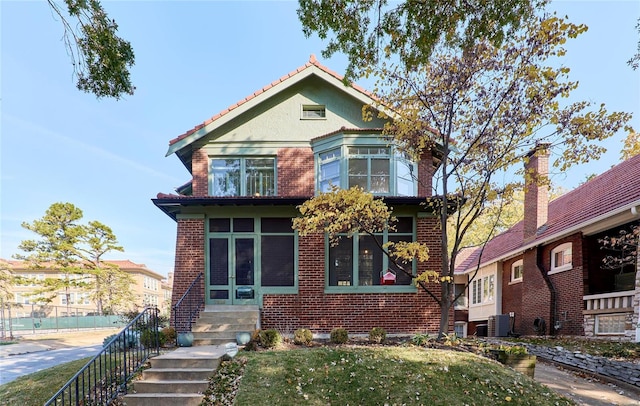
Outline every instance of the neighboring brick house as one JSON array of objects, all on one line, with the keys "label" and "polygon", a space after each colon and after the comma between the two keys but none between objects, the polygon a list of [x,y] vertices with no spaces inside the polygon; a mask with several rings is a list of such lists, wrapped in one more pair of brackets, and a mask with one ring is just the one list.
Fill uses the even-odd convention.
[{"label": "neighboring brick house", "polygon": [[[640,154],[620,163],[604,173],[586,182],[570,192],[548,203],[547,188],[543,186],[528,187],[525,193],[524,219],[505,232],[492,239],[485,247],[482,257],[478,262],[478,251],[457,266],[457,270],[471,276],[479,263],[478,274],[469,287],[468,334],[484,333],[486,327],[489,335],[500,335],[507,331],[524,335],[542,334],[557,335],[573,335],[634,341],[640,341],[640,265],[636,254],[634,263],[617,270],[604,269],[601,259],[612,253],[602,249],[598,240],[606,236],[617,236],[620,230],[629,230],[634,225],[640,224]],[[548,173],[548,153],[542,147],[539,153],[531,153],[528,169],[544,175]]]},{"label": "neighboring brick house", "polygon": [[[291,332],[298,328],[306,328],[323,335],[335,327],[343,327],[352,333],[365,333],[374,327],[384,327],[389,333],[438,332],[439,306],[423,291],[414,286],[410,278],[398,273],[395,285],[380,284],[380,273],[393,267],[367,235],[341,239],[339,246],[331,247],[323,234],[301,237],[291,229],[291,220],[298,215],[297,207],[320,191],[328,191],[333,184],[343,188],[359,185],[384,199],[400,220],[396,231],[379,234],[383,241],[415,240],[427,243],[431,249],[428,263],[414,264],[414,274],[438,267],[440,262],[438,220],[423,202],[431,197],[431,179],[438,162],[429,150],[417,165],[400,153],[388,139],[380,137],[385,121],[378,118],[365,122],[362,117],[362,107],[373,102],[371,94],[354,85],[346,86],[340,76],[323,66],[312,56],[308,63],[235,104],[200,125],[171,141],[167,155],[176,154],[193,177],[190,182],[177,189],[177,194],[159,194],[152,202],[178,223],[173,296],[174,305],[202,272],[205,277],[194,287],[207,306],[250,305],[260,309],[260,328],[275,328],[283,332]],[[439,296],[439,284],[430,288]]]},{"label": "neighboring brick house", "polygon": [[[135,283],[131,287],[135,302],[128,304],[140,308],[148,305],[157,306],[162,310],[168,311],[168,307],[163,298],[171,295],[171,288],[170,281],[165,280],[161,275],[149,269],[143,264],[138,264],[128,260],[110,260],[105,263],[118,266],[120,270],[130,275]],[[13,284],[10,291],[14,296],[12,302],[23,304],[39,304],[38,298],[31,295],[38,287],[38,281],[43,281],[48,278],[64,278],[64,274],[58,270],[48,267],[44,264],[42,269],[31,269],[27,262],[15,260],[1,260],[9,265],[10,272],[15,276],[24,278],[34,282],[29,284]],[[73,309],[73,315],[83,315],[96,312],[97,305],[91,298],[91,293],[79,288],[72,288],[69,293],[69,307]],[[49,305],[62,307],[58,316],[67,316],[64,309],[67,305],[67,293],[61,290]]]}]

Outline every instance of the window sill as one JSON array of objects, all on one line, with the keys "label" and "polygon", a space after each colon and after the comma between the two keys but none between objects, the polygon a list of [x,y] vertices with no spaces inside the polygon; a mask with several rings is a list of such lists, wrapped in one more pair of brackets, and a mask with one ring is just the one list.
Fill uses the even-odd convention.
[{"label": "window sill", "polygon": [[409,285],[403,286],[398,286],[389,285],[385,286],[360,286],[356,287],[352,286],[326,286],[324,292],[324,293],[329,294],[349,294],[372,293],[415,293],[418,289],[414,286]]},{"label": "window sill", "polygon": [[517,284],[522,283],[523,280],[522,279],[518,279],[516,280],[511,281],[510,280],[509,285],[513,285]]}]

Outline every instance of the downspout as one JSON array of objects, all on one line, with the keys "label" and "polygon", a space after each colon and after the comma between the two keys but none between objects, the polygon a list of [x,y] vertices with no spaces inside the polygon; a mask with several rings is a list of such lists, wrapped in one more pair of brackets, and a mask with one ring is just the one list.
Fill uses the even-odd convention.
[{"label": "downspout", "polygon": [[536,248],[536,266],[538,270],[542,276],[545,282],[550,293],[550,309],[551,311],[549,323],[548,325],[552,336],[556,336],[555,320],[557,312],[557,293],[555,287],[548,274],[545,272],[542,261],[542,246],[538,245]]}]

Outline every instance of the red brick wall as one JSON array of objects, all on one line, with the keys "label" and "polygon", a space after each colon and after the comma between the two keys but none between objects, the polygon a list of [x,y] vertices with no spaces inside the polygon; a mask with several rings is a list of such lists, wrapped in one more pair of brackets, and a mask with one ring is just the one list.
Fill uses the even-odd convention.
[{"label": "red brick wall", "polygon": [[[508,314],[511,312],[515,312],[515,318],[514,333],[522,334],[524,329],[522,300],[523,290],[523,282],[510,284],[511,274],[511,268],[514,262],[523,258],[519,257],[507,261],[503,263],[502,278],[502,314]],[[523,279],[527,278],[529,276],[525,275]]]},{"label": "red brick wall", "polygon": [[[440,309],[433,299],[420,289],[415,293],[393,294],[373,293],[351,294],[325,294],[325,277],[324,238],[322,233],[300,238],[299,275],[299,295],[265,295],[263,301],[262,328],[274,328],[287,333],[299,328],[308,328],[317,333],[329,333],[334,327],[345,327],[351,333],[368,333],[372,327],[383,327],[390,333],[415,333],[428,331],[434,333],[439,329]],[[439,270],[440,262],[439,234],[436,219],[418,219],[418,239],[428,244],[431,248],[429,261],[419,265],[419,272],[429,269]],[[440,294],[440,284],[431,284],[430,289],[438,298]],[[453,310],[451,310],[449,321],[450,330],[453,331]]]},{"label": "red brick wall", "polygon": [[556,321],[561,322],[561,328],[556,331],[557,334],[566,335],[584,335],[583,320],[583,301],[584,273],[582,249],[582,234],[575,234],[544,248],[544,254],[545,267],[550,267],[551,259],[551,250],[561,244],[568,242],[572,242],[572,264],[573,268],[570,270],[554,274],[550,276],[557,293],[557,310]]},{"label": "red brick wall", "polygon": [[192,182],[193,196],[203,197],[209,195],[208,184],[208,173],[209,169],[208,164],[208,157],[204,149],[198,149],[193,152],[192,163],[192,170],[193,180]]},{"label": "red brick wall", "polygon": [[[536,265],[536,255],[537,249],[526,251],[524,257],[524,274],[522,286],[522,292],[521,315],[516,314],[517,319],[516,324],[517,332],[526,335],[536,334],[533,328],[533,322],[536,317],[543,317],[547,325],[547,334],[577,335],[584,335],[582,311],[583,307],[583,288],[584,282],[582,256],[582,239],[581,234],[575,234],[545,247],[541,249],[543,271],[548,273],[551,263],[551,253],[552,249],[563,243],[572,242],[572,269],[549,276],[556,292],[556,309],[552,309],[551,294],[549,289]],[[551,324],[555,310],[556,321],[562,321],[562,328],[556,331]],[[517,297],[511,297],[507,300],[506,293],[503,297],[503,305],[510,302],[513,307],[517,301]],[[510,311],[507,307],[503,307],[506,312]]]},{"label": "red brick wall", "polygon": [[277,161],[278,185],[278,195],[283,196],[312,196],[314,193],[314,163],[313,152],[311,148],[283,148],[278,150]]},{"label": "red brick wall", "polygon": [[[182,297],[188,288],[195,279],[205,268],[204,240],[205,236],[204,229],[204,219],[177,219],[177,226],[176,249],[173,287],[172,294],[172,307]],[[200,297],[204,297],[204,277],[201,282],[197,287],[198,293]],[[174,318],[172,313],[171,324],[174,325]]]},{"label": "red brick wall", "polygon": [[428,197],[432,196],[433,192],[432,187],[432,180],[434,171],[433,164],[433,159],[431,151],[428,150],[423,153],[419,162],[418,163],[418,196],[424,197]]}]

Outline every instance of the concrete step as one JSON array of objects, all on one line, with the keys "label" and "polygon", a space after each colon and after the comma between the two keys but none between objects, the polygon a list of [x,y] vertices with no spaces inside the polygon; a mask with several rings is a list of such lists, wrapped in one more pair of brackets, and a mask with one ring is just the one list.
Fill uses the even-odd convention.
[{"label": "concrete step", "polygon": [[182,394],[186,393],[199,394],[204,392],[207,388],[209,384],[208,380],[187,380],[161,381],[142,380],[134,382],[134,389],[137,394],[143,393],[147,394],[154,393],[178,393]]},{"label": "concrete step", "polygon": [[228,331],[237,332],[241,331],[252,332],[256,329],[256,322],[244,323],[230,323],[224,324],[213,322],[202,322],[198,321],[192,328],[192,332],[224,332]]},{"label": "concrete step", "polygon": [[171,358],[155,357],[150,359],[151,369],[157,368],[161,369],[174,368],[204,368],[214,370],[218,367],[220,360],[219,358],[203,358],[183,357],[184,358],[175,357]]},{"label": "concrete step", "polygon": [[234,338],[195,338],[195,335],[194,338],[193,345],[196,346],[220,345],[224,345],[231,342],[236,342],[235,335]]},{"label": "concrete step", "polygon": [[142,371],[142,380],[159,381],[193,380],[208,380],[209,377],[213,375],[213,369],[207,368],[153,368]]},{"label": "concrete step", "polygon": [[258,320],[258,316],[257,312],[249,314],[248,312],[236,313],[210,313],[202,312],[199,317],[195,324],[209,324],[214,325],[237,324],[252,324],[255,326]]},{"label": "concrete step", "polygon": [[183,406],[199,406],[205,396],[201,394],[179,394],[141,393],[136,394],[129,394],[124,397],[124,404],[127,406],[174,406],[178,405]]}]

